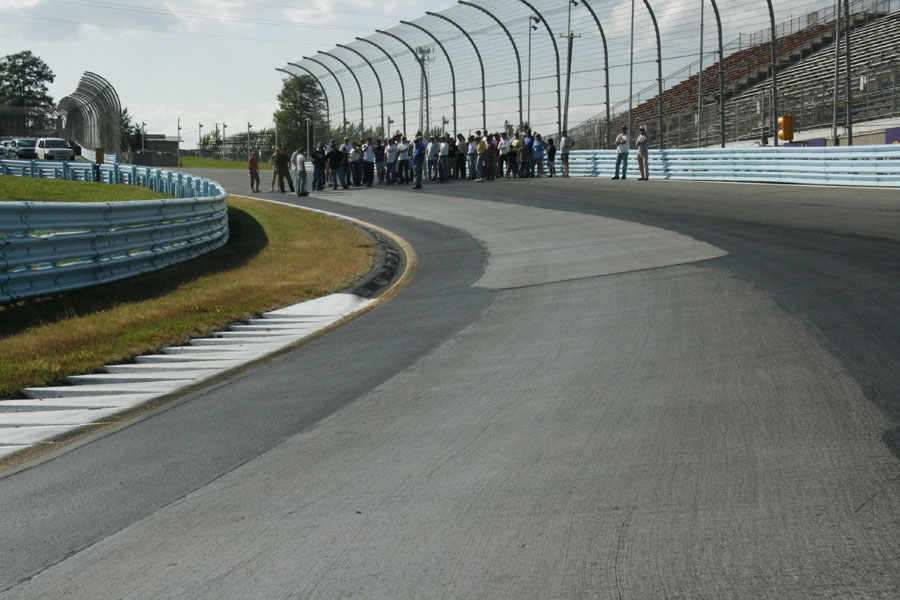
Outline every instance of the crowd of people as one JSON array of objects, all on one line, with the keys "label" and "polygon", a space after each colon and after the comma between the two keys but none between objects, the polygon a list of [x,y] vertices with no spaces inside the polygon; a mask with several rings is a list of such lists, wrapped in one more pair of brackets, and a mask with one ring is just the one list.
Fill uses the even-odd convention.
[{"label": "crowd of people", "polygon": [[[553,139],[544,140],[540,133],[533,133],[527,128],[510,136],[506,133],[477,132],[467,138],[462,134],[424,137],[420,131],[411,141],[400,132],[386,140],[368,138],[358,143],[345,137],[342,144],[321,142],[312,150],[300,146],[290,155],[284,148],[277,148],[271,159],[273,170],[271,191],[275,191],[276,181],[280,192],[285,193],[286,188],[300,196],[308,195],[308,169],[313,170],[309,189],[320,192],[329,184],[333,190],[378,185],[412,185],[414,189],[422,189],[423,182],[447,183],[453,180],[468,180],[482,182],[505,178],[569,177],[569,154],[576,142],[563,131],[558,147]],[[249,160],[251,191],[260,193],[259,156],[254,151]],[[562,172],[557,174],[557,154],[559,154]]]}]

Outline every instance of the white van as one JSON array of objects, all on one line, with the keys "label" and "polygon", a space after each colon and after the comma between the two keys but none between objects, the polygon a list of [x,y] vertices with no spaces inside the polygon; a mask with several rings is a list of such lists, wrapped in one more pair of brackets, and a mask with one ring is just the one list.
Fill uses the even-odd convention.
[{"label": "white van", "polygon": [[52,160],[61,161],[65,160],[69,161],[74,160],[75,154],[64,139],[56,138],[39,138],[35,148],[38,160]]}]

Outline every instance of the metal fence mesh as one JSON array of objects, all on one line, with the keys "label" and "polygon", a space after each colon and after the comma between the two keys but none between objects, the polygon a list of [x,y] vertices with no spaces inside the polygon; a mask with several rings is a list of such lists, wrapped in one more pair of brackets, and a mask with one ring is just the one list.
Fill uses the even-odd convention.
[{"label": "metal fence mesh", "polygon": [[[330,123],[337,129],[345,122],[353,133],[405,130],[408,135],[417,130],[469,133],[486,127],[494,132],[527,124],[550,137],[566,125],[581,147],[605,148],[621,123],[647,124],[656,146],[679,147],[716,144],[721,140],[718,31],[710,0],[589,0],[573,4],[557,0],[487,0],[455,5],[437,14],[422,14],[364,39],[340,41],[357,52],[338,47],[323,49],[346,64],[319,53],[293,61],[284,70],[300,75],[310,72],[320,81],[328,98]],[[835,112],[843,125],[848,114],[843,58],[835,73],[834,55],[835,39],[835,0],[774,0],[779,86],[772,92],[771,21],[767,1],[717,0],[722,25],[725,131],[727,141],[760,142],[764,135],[773,140],[773,102],[777,97],[779,113],[793,113],[802,131],[832,128]],[[853,122],[879,121],[874,129],[897,125],[896,68],[899,0],[849,0],[853,99],[848,108]],[[659,125],[659,87],[662,82],[662,130]],[[659,46],[651,12],[661,31]],[[834,98],[835,81],[839,81],[839,101]],[[661,56],[662,81],[657,73]],[[571,42],[571,67],[567,58]]]}]

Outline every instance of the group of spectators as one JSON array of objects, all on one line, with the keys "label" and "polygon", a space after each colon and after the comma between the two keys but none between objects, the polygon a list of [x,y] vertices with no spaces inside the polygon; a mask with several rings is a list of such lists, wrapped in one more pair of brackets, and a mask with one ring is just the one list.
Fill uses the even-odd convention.
[{"label": "group of spectators", "polygon": [[[510,136],[506,133],[477,132],[467,138],[462,134],[424,137],[420,131],[411,142],[402,132],[386,140],[368,138],[361,142],[352,142],[346,137],[342,144],[320,142],[311,152],[301,146],[289,156],[284,149],[278,147],[272,157],[273,173],[271,191],[275,191],[276,179],[280,192],[285,192],[285,180],[290,190],[300,196],[307,196],[307,168],[312,167],[311,189],[318,192],[330,184],[332,189],[356,187],[372,187],[375,182],[386,185],[413,185],[413,189],[421,189],[423,181],[442,183],[466,179],[481,182],[505,178],[556,177],[556,159],[559,152],[562,165],[561,177],[568,177],[568,159],[575,142],[563,131],[558,148],[553,139],[544,140],[539,133],[533,133],[527,128]],[[259,158],[254,151],[249,160],[251,191],[259,193]]]}]

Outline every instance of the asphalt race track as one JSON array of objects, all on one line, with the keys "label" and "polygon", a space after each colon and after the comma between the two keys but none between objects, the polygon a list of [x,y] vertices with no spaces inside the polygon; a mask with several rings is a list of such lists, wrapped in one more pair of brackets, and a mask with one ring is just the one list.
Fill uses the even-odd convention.
[{"label": "asphalt race track", "polygon": [[[895,191],[728,184],[549,179],[426,186],[424,193],[388,188],[318,193],[306,198],[268,193],[264,196],[358,217],[403,236],[416,250],[420,263],[412,283],[390,302],[293,353],[194,394],[143,420],[0,477],[0,600],[15,598],[900,598],[900,195]],[[246,193],[245,173],[210,171],[232,193]]]}]

